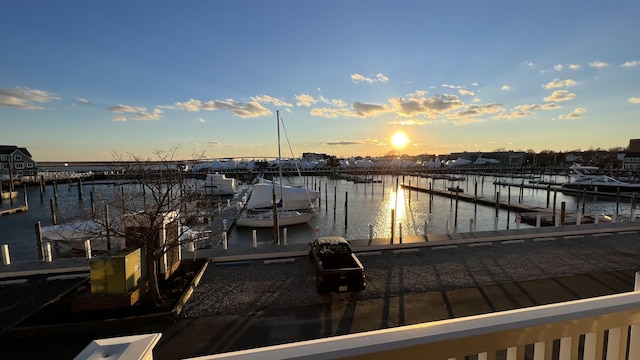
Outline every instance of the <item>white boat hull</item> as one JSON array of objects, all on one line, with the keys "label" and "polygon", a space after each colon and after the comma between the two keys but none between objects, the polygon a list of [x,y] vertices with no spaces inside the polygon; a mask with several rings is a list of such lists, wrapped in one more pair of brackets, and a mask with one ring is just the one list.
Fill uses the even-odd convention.
[{"label": "white boat hull", "polygon": [[[262,212],[264,213],[244,214],[237,218],[236,223],[237,226],[258,228],[266,228],[274,226],[274,218],[272,212]],[[278,211],[278,222],[279,226],[286,226],[306,223],[312,219],[314,215],[313,213],[301,213],[297,211]]]}]

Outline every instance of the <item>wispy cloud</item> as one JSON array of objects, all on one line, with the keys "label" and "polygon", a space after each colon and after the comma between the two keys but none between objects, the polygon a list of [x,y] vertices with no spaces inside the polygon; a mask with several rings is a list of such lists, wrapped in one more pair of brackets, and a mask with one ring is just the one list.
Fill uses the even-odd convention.
[{"label": "wispy cloud", "polygon": [[228,111],[241,118],[253,118],[273,114],[270,110],[261,105],[259,101],[255,100],[258,98],[265,100],[277,102],[272,98],[257,97],[252,101],[247,103],[237,102],[231,99],[223,100],[213,100],[205,102],[195,99],[191,99],[185,102],[177,102],[174,104],[176,108],[188,111],[196,111],[205,110],[209,111],[218,110]]},{"label": "wispy cloud", "polygon": [[634,60],[632,61],[628,61],[622,64],[621,67],[634,67],[640,65],[640,60]]},{"label": "wispy cloud", "polygon": [[554,79],[554,80],[544,85],[543,84],[543,88],[548,89],[576,86],[577,82],[571,79],[562,80],[556,79]]},{"label": "wispy cloud", "polygon": [[299,106],[309,107],[316,103],[317,103],[317,101],[313,96],[306,94],[302,94],[298,95],[295,95],[296,101],[297,99],[296,105]]},{"label": "wispy cloud", "polygon": [[551,110],[560,108],[561,107],[554,103],[550,103],[548,104],[524,104],[516,106],[511,110],[507,112],[504,112],[498,115],[497,119],[506,119],[510,120],[519,118],[530,115],[535,115],[534,111],[539,110]]},{"label": "wispy cloud", "polygon": [[503,85],[501,88],[502,91],[508,91],[512,88],[511,87],[507,85]]},{"label": "wispy cloud", "polygon": [[572,112],[568,114],[559,116],[559,119],[566,120],[577,119],[582,118],[582,113],[583,115],[586,111],[586,109],[581,107],[578,107]]},{"label": "wispy cloud", "polygon": [[460,95],[467,96],[475,96],[475,93],[472,91],[464,89],[459,89],[458,92]]},{"label": "wispy cloud", "polygon": [[601,61],[597,61],[588,63],[588,64],[589,67],[598,68],[598,69],[608,67],[609,65],[608,63]]},{"label": "wispy cloud", "polygon": [[114,117],[114,121],[118,121],[123,122],[130,120],[158,120],[163,112],[160,108],[155,108],[152,112],[148,112],[145,107],[137,107],[126,105],[116,105],[108,108],[109,111],[119,114],[131,114],[129,115],[121,115]]},{"label": "wispy cloud", "polygon": [[13,107],[25,110],[41,110],[45,107],[36,104],[48,103],[56,100],[60,100],[60,97],[54,94],[44,90],[37,90],[17,87],[19,88],[7,89],[0,89],[0,106]]},{"label": "wispy cloud", "polygon": [[576,95],[575,93],[569,93],[569,91],[565,90],[556,90],[549,96],[542,99],[546,102],[557,102],[568,101],[573,99],[577,96]]},{"label": "wispy cloud", "polygon": [[640,104],[640,97],[632,97],[627,100],[630,103],[636,104]]},{"label": "wispy cloud", "polygon": [[389,78],[383,74],[379,73],[371,76],[372,77],[367,77],[360,74],[355,73],[350,76],[352,81],[355,83],[367,83],[371,84],[376,83],[387,83],[389,80]]}]

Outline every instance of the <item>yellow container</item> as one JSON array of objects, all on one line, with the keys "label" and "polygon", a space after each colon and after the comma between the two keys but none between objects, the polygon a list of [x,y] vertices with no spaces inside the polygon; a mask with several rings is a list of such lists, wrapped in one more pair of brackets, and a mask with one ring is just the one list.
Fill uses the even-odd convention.
[{"label": "yellow container", "polygon": [[146,279],[146,255],[143,247],[109,256],[98,257],[91,260],[90,267],[91,291],[92,295],[124,295],[131,291]]}]

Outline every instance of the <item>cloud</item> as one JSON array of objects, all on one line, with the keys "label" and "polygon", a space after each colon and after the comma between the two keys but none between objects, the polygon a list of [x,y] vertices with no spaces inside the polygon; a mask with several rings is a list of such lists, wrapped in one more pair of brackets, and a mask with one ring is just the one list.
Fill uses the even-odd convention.
[{"label": "cloud", "polygon": [[302,106],[309,107],[316,103],[317,101],[315,98],[310,95],[306,94],[302,94],[300,95],[295,95],[296,101],[297,99],[296,105],[298,106]]},{"label": "cloud", "polygon": [[241,118],[253,118],[273,114],[270,110],[262,106],[256,99],[261,99],[267,101],[273,101],[277,103],[278,99],[267,97],[256,97],[253,101],[246,103],[237,102],[231,99],[223,100],[213,100],[205,102],[195,99],[191,99],[185,102],[176,102],[174,105],[179,109],[188,111],[192,111],[209,110],[207,111],[219,110],[228,111]]},{"label": "cloud", "polygon": [[627,100],[629,103],[640,104],[640,97],[632,97]]},{"label": "cloud", "polygon": [[605,62],[599,61],[597,61],[588,63],[588,64],[589,67],[598,68],[598,69],[603,68],[609,66],[609,64]]},{"label": "cloud", "polygon": [[207,144],[208,147],[219,147],[223,144],[221,142],[217,141],[208,141]]},{"label": "cloud", "polygon": [[508,91],[512,88],[511,87],[507,85],[503,85],[501,88],[502,91]]},{"label": "cloud", "polygon": [[534,65],[534,63],[530,61],[524,61],[522,64],[526,66],[533,67]]},{"label": "cloud", "polygon": [[530,115],[535,115],[534,111],[539,110],[551,110],[560,108],[561,107],[554,103],[547,104],[524,104],[515,106],[511,111],[499,114],[497,118],[500,119],[507,119],[509,120],[519,118]]},{"label": "cloud", "polygon": [[553,68],[557,71],[562,71],[564,67],[564,65],[562,64],[557,64],[559,65],[555,65]]},{"label": "cloud", "polygon": [[562,80],[556,79],[554,79],[554,80],[544,85],[543,84],[543,88],[548,89],[556,88],[569,87],[576,86],[577,82],[571,79]]},{"label": "cloud", "polygon": [[353,140],[344,140],[342,141],[328,141],[323,144],[326,145],[333,146],[342,145],[361,145],[367,142],[363,141]]},{"label": "cloud", "polygon": [[328,99],[322,96],[321,95],[319,100],[324,103],[339,107],[343,107],[347,106],[347,104],[344,100],[338,99]]},{"label": "cloud", "polygon": [[638,60],[634,60],[632,61],[628,61],[622,64],[621,67],[634,67],[640,65],[640,61]]},{"label": "cloud", "polygon": [[477,105],[466,105],[463,110],[457,112],[450,117],[453,119],[465,119],[471,117],[481,116],[487,114],[497,113],[504,110],[503,104],[491,103],[493,104]]},{"label": "cloud", "polygon": [[378,115],[384,113],[389,112],[389,107],[384,105],[370,104],[358,102],[355,102],[352,107],[358,116],[363,117],[368,117]]},{"label": "cloud", "polygon": [[84,98],[78,98],[74,100],[77,104],[84,105],[89,105],[91,104],[90,101]]},{"label": "cloud", "polygon": [[448,113],[448,112],[462,107],[465,104],[455,95],[444,94],[440,96],[426,97],[421,96],[423,93],[417,93],[412,96],[410,95],[407,99],[401,98],[393,98],[389,100],[393,111],[399,115],[408,117],[421,116],[426,116],[431,118],[435,118],[439,115]]},{"label": "cloud", "polygon": [[381,83],[386,83],[390,80],[389,79],[388,77],[380,73],[376,74],[371,77],[366,77],[360,74],[354,74],[350,75],[352,82],[357,83],[361,83],[363,82],[371,84],[380,82]]},{"label": "cloud", "polygon": [[561,115],[560,114],[559,119],[565,120],[566,119],[575,119],[582,118],[582,114],[586,112],[586,109],[581,107],[580,107],[578,108],[577,108],[572,112],[566,115]]},{"label": "cloud", "polygon": [[475,93],[472,91],[471,91],[464,89],[459,89],[458,92],[461,95],[475,96]]},{"label": "cloud", "polygon": [[0,89],[0,106],[13,107],[25,110],[41,110],[45,108],[33,103],[38,103],[42,104],[61,99],[57,95],[43,90],[36,90],[25,88],[21,88],[8,89]]},{"label": "cloud", "polygon": [[543,100],[546,102],[558,102],[571,100],[575,98],[575,93],[570,93],[566,90],[555,90],[549,97],[545,97]]},{"label": "cloud", "polygon": [[147,112],[147,109],[144,107],[135,107],[127,105],[116,105],[108,108],[109,111],[120,114],[133,114],[131,115],[122,115],[114,117],[114,121],[119,121],[124,122],[130,120],[158,120],[163,112],[160,108],[156,108],[151,112]]},{"label": "cloud", "polygon": [[260,96],[252,97],[251,99],[259,103],[269,103],[274,105],[277,107],[292,107],[293,105],[280,99],[276,98],[267,95],[264,95]]},{"label": "cloud", "polygon": [[198,117],[198,122],[201,123],[206,123],[206,120],[204,118],[200,117],[199,119]]},{"label": "cloud", "polygon": [[573,70],[577,70],[581,68],[583,66],[579,64],[570,64],[568,65],[569,69]]},{"label": "cloud", "polygon": [[425,120],[413,119],[409,119],[407,120],[402,120],[390,121],[389,124],[392,125],[410,126],[417,125],[417,126],[428,125],[432,123],[431,121]]},{"label": "cloud", "polygon": [[440,86],[444,88],[455,89],[461,89],[464,87],[460,85],[444,84],[443,84]]}]

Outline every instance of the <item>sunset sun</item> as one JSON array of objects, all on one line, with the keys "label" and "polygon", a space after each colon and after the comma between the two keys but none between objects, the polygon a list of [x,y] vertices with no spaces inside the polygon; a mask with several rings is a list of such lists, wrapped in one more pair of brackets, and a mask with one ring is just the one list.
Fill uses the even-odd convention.
[{"label": "sunset sun", "polygon": [[393,147],[397,148],[401,148],[405,147],[408,142],[410,142],[409,138],[407,136],[404,132],[400,131],[397,131],[392,135],[391,140]]}]

